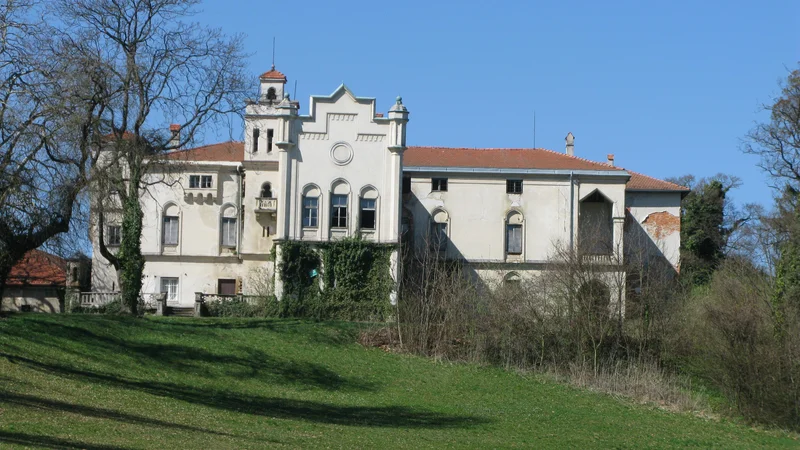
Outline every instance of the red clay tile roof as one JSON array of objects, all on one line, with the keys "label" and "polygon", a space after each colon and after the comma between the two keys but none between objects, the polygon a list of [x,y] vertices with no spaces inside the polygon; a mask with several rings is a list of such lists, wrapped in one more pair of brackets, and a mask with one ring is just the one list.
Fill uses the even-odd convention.
[{"label": "red clay tile roof", "polygon": [[67,266],[66,261],[59,257],[40,250],[31,250],[12,268],[6,281],[6,285],[13,286],[23,286],[27,285],[44,286],[66,286],[66,272]]},{"label": "red clay tile roof", "polygon": [[228,142],[214,144],[183,150],[174,151],[165,155],[167,159],[173,160],[190,161],[229,162],[242,162],[244,159],[244,145],[242,142],[230,141]]},{"label": "red clay tile roof", "polygon": [[[575,170],[594,170],[609,171],[626,169],[545,149],[489,149],[426,147],[409,147],[404,154],[404,166],[489,168]],[[172,152],[166,155],[167,159],[190,161],[229,162],[242,162],[244,158],[244,143],[232,141]],[[688,188],[654,178],[635,172],[627,170],[631,177],[627,185],[627,190],[674,191],[688,192]]]},{"label": "red clay tile roof", "polygon": [[629,170],[627,171],[631,176],[625,189],[630,190],[657,191],[680,191],[687,192],[691,190],[687,187],[681,186],[676,184],[651,177],[635,172]]},{"label": "red clay tile roof", "polygon": [[264,73],[260,76],[260,79],[270,79],[281,80],[286,81],[286,76],[282,73],[276,70],[273,66],[270,70]]},{"label": "red clay tile roof", "polygon": [[487,149],[465,148],[419,147],[409,147],[404,154],[404,165],[411,166],[490,168],[530,169],[599,170],[615,170],[619,169],[608,165],[543,149],[527,149],[521,148],[511,149],[491,148]]},{"label": "red clay tile roof", "polygon": [[[495,148],[485,149],[463,148],[421,147],[409,147],[404,154],[404,166],[450,167],[466,167],[505,168],[514,169],[523,168],[560,170],[626,170],[606,163],[597,162],[545,149],[503,149]],[[627,171],[631,176],[627,186],[628,190],[689,191],[686,188],[631,171]]]}]

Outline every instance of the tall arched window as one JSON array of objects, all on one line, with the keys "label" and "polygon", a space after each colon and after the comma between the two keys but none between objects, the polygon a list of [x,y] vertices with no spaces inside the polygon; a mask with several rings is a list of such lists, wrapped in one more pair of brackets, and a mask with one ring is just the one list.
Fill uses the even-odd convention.
[{"label": "tall arched window", "polygon": [[431,250],[438,251],[446,251],[448,243],[448,233],[449,215],[444,209],[438,209],[433,212],[432,217],[431,227],[429,235],[429,243]]},{"label": "tall arched window", "polygon": [[519,211],[513,210],[508,213],[506,219],[506,255],[522,255],[523,245],[523,216]]},{"label": "tall arched window", "polygon": [[262,184],[260,194],[260,198],[273,198],[273,196],[271,188],[271,184],[267,182],[267,183]]},{"label": "tall arched window", "polygon": [[350,188],[348,183],[343,180],[339,180],[333,183],[331,191],[331,228],[347,229],[348,225],[348,208]]},{"label": "tall arched window", "polygon": [[163,211],[162,225],[162,244],[165,246],[177,246],[179,239],[179,226],[180,222],[179,215],[179,208],[175,203],[166,205]]},{"label": "tall arched window", "polygon": [[303,228],[317,228],[318,226],[320,189],[316,186],[311,185],[304,187],[302,201],[302,224]]},{"label": "tall arched window", "polygon": [[221,227],[221,247],[233,248],[237,246],[237,225],[236,208],[232,205],[227,205],[222,208]]},{"label": "tall arched window", "polygon": [[359,224],[359,229],[368,231],[377,229],[377,211],[378,191],[373,187],[369,186],[362,189],[360,197]]}]

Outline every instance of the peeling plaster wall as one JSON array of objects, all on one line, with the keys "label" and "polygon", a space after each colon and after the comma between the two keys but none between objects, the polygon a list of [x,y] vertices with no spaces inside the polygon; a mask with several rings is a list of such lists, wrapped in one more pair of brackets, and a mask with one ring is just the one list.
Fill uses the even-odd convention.
[{"label": "peeling plaster wall", "polygon": [[631,216],[647,234],[659,252],[675,267],[679,267],[681,196],[680,192],[627,192],[626,201]]}]

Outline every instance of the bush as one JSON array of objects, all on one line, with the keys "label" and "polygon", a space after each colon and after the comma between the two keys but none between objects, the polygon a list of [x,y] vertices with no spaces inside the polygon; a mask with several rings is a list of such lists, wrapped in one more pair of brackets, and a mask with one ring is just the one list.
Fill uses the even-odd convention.
[{"label": "bush", "polygon": [[204,304],[204,314],[211,317],[236,317],[240,318],[255,317],[279,317],[279,311],[278,303],[272,295],[268,297],[258,297],[255,302],[251,303],[244,299],[227,299],[216,301],[208,302]]}]

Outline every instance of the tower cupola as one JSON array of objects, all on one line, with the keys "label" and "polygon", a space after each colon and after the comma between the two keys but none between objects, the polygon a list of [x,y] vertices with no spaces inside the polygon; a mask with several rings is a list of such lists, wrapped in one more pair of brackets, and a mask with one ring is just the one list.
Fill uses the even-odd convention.
[{"label": "tower cupola", "polygon": [[287,79],[284,74],[276,70],[274,64],[270,70],[264,73],[260,77],[260,91],[259,102],[263,103],[276,104],[280,103],[284,96],[284,90]]}]

